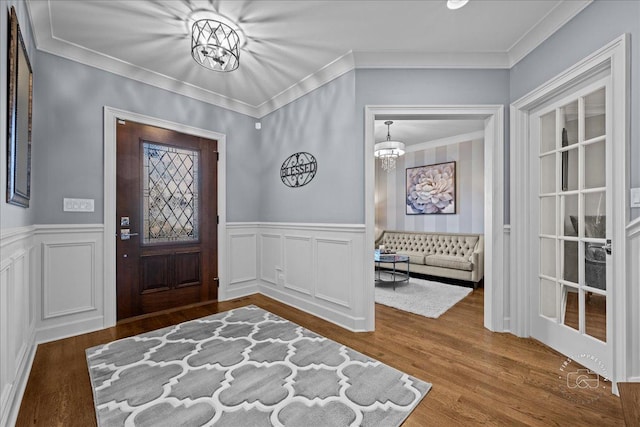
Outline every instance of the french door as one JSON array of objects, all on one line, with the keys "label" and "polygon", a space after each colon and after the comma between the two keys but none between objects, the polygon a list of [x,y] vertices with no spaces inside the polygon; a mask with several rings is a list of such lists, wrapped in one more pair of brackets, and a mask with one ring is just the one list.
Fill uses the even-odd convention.
[{"label": "french door", "polygon": [[535,276],[531,290],[531,335],[596,373],[609,379],[612,362],[612,288],[611,219],[612,150],[610,102],[610,77],[604,77],[591,83],[533,113],[530,121],[531,163],[533,180],[531,186],[532,217],[533,269]]},{"label": "french door", "polygon": [[116,219],[116,274],[117,318],[121,319],[199,302],[217,299],[217,141],[129,121],[118,120],[116,136],[117,140]]}]

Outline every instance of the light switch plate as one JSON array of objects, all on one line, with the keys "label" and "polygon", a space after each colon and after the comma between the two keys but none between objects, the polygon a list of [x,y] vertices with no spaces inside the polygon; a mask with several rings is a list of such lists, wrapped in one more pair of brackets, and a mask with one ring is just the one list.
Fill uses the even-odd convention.
[{"label": "light switch plate", "polygon": [[640,188],[632,188],[630,194],[630,207],[635,208],[636,208],[640,207]]},{"label": "light switch plate", "polygon": [[83,199],[67,198],[63,198],[63,210],[66,212],[94,212],[94,199]]}]

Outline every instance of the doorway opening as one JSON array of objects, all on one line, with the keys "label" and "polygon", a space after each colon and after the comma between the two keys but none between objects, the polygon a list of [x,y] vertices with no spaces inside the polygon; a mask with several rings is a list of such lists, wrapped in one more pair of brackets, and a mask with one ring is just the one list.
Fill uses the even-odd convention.
[{"label": "doorway opening", "polygon": [[[503,286],[504,210],[504,122],[502,105],[485,105],[481,106],[365,106],[365,205],[366,247],[374,247],[376,234],[375,201],[375,165],[374,161],[375,127],[376,120],[388,120],[392,117],[397,120],[466,120],[479,121],[483,124],[481,134],[484,141],[483,153],[484,157],[484,201],[483,212],[484,216],[483,227],[485,238],[485,263],[484,284],[485,290],[484,313],[484,327],[494,331],[503,331],[508,328],[504,301],[508,301],[508,290]],[[372,320],[369,328],[374,329],[375,309],[375,299],[373,286],[366,291],[365,299],[369,312],[367,318]],[[372,259],[367,261],[365,274],[369,282],[374,283],[374,263]]]}]

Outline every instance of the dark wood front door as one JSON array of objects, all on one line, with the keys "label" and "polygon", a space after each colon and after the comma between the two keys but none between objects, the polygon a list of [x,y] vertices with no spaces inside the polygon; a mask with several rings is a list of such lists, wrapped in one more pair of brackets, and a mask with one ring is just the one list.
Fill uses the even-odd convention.
[{"label": "dark wood front door", "polygon": [[116,222],[117,318],[121,319],[194,303],[217,299],[217,141],[119,119],[117,127],[117,195]]}]

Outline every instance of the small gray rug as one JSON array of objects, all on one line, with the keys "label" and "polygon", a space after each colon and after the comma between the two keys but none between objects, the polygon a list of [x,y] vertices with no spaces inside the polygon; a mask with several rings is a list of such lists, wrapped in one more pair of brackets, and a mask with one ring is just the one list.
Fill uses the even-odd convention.
[{"label": "small gray rug", "polygon": [[375,290],[375,302],[409,312],[432,318],[437,318],[469,294],[473,289],[459,286],[446,284],[414,278],[410,278],[408,283],[397,284],[394,292],[392,285],[376,285]]},{"label": "small gray rug", "polygon": [[242,426],[399,426],[431,388],[431,384],[417,379],[255,306],[248,306],[87,349],[86,353],[99,426]]}]

